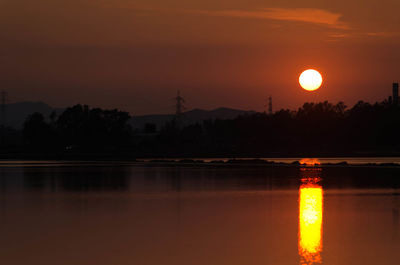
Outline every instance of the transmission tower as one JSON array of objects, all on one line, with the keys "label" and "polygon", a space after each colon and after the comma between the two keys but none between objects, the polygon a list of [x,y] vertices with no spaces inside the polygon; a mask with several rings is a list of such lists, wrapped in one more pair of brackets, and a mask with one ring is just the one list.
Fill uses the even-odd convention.
[{"label": "transmission tower", "polygon": [[5,142],[5,135],[6,117],[6,106],[8,93],[6,91],[2,90],[0,94],[1,99],[0,100],[0,116],[1,114],[0,121],[1,122],[0,129],[0,145],[3,146]]},{"label": "transmission tower", "polygon": [[272,106],[272,98],[270,95],[267,99],[267,103],[268,104],[264,105],[267,109],[267,113],[270,115],[272,115],[273,111]]},{"label": "transmission tower", "polygon": [[273,111],[272,106],[272,96],[269,96],[268,103],[268,111],[269,115],[272,115]]},{"label": "transmission tower", "polygon": [[177,118],[179,118],[182,114],[184,109],[185,109],[184,105],[185,101],[183,97],[181,97],[179,89],[177,92],[177,96],[174,98],[176,102],[175,109],[175,113]]},{"label": "transmission tower", "polygon": [[6,108],[8,93],[6,91],[2,90],[0,95],[1,97],[1,103],[0,107],[1,117],[1,126],[5,127],[6,123]]}]

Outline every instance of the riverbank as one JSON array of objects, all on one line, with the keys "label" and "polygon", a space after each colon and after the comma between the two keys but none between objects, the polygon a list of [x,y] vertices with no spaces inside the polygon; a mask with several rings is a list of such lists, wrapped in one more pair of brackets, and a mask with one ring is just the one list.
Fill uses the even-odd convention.
[{"label": "riverbank", "polygon": [[30,166],[51,165],[56,166],[61,165],[65,166],[96,165],[122,165],[154,166],[177,167],[175,166],[190,167],[275,167],[316,168],[339,167],[375,167],[400,168],[400,158],[396,157],[358,158],[360,157],[326,158],[237,158],[233,159],[229,158],[220,158],[176,159],[139,159],[133,158],[117,159],[109,159],[106,157],[103,159],[39,159],[0,159],[0,166]]}]

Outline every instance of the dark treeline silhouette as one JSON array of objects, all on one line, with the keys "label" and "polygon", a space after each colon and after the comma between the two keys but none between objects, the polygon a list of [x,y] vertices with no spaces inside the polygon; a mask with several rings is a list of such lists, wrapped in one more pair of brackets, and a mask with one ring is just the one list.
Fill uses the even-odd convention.
[{"label": "dark treeline silhouette", "polygon": [[180,128],[176,121],[172,121],[161,130],[158,136],[143,140],[139,145],[140,152],[149,156],[155,153],[162,154],[166,156],[246,156],[250,157],[255,156],[327,155],[360,155],[395,154],[400,149],[397,137],[400,133],[400,108],[388,100],[379,103],[371,104],[361,101],[349,110],[342,102],[334,105],[328,102],[314,103],[306,103],[296,111],[281,110],[271,115],[264,113],[242,116],[229,120],[210,120],[205,122]]},{"label": "dark treeline silhouette", "polygon": [[400,133],[400,107],[388,100],[372,104],[360,101],[351,108],[347,108],[342,102],[332,104],[328,102],[314,103],[306,103],[296,111],[281,110],[271,114],[262,113],[240,116],[234,119],[218,120],[207,120],[201,123],[184,126],[180,124],[179,119],[172,120],[157,132],[152,124],[147,124],[142,131],[133,131],[129,124],[130,118],[129,113],[116,110],[104,110],[83,105],[77,105],[66,109],[59,117],[54,114],[46,117],[39,113],[34,113],[27,118],[22,133],[23,140],[19,150],[26,153],[48,153],[67,154],[84,152],[93,154],[108,153],[123,153],[133,157],[223,157],[240,156],[244,157],[277,156],[298,156],[373,155],[398,155],[400,150],[397,137]]},{"label": "dark treeline silhouette", "polygon": [[73,149],[84,150],[110,150],[123,149],[130,144],[131,136],[131,129],[127,122],[129,121],[130,117],[129,113],[116,110],[103,110],[99,108],[90,108],[86,105],[77,105],[67,108],[58,118],[53,112],[49,118],[48,122],[41,113],[35,113],[29,116],[24,124],[23,133],[24,143],[27,148],[42,150],[60,150],[64,149],[69,150]]}]

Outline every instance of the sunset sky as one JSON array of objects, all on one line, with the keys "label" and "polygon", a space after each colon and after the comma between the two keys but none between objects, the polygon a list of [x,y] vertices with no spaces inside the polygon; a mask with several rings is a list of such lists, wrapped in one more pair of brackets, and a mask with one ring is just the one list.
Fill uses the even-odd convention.
[{"label": "sunset sky", "polygon": [[[260,111],[264,110],[266,96],[273,95],[274,109],[285,108],[295,109],[307,101],[343,101],[350,106],[359,100],[374,102],[388,96],[391,92],[391,83],[400,81],[400,0],[357,0],[315,1],[284,0],[280,1],[256,0],[130,0],[0,0],[0,72],[1,88],[8,91],[10,102],[25,101],[43,101],[53,106],[63,107],[78,103],[102,107],[117,107],[135,114],[166,113],[173,111],[173,98],[178,88],[186,100],[188,109],[197,108],[211,109],[222,106]],[[298,77],[301,71],[311,67],[320,70],[324,80],[322,87],[314,92],[307,92],[301,89],[298,83]]]}]

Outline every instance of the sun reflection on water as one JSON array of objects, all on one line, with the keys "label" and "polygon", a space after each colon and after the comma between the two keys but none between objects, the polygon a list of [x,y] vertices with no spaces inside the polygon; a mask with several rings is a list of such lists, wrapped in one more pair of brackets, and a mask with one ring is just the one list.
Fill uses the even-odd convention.
[{"label": "sun reflection on water", "polygon": [[322,246],[322,232],[323,210],[323,191],[322,186],[318,184],[320,180],[319,176],[321,169],[319,168],[302,170],[302,180],[303,184],[300,186],[299,195],[299,227],[298,246],[300,258],[300,264],[317,264],[322,262],[321,258]]},{"label": "sun reflection on water", "polygon": [[321,164],[319,160],[320,159],[312,158],[304,158],[299,161],[299,162],[301,165],[310,166],[320,165]]}]

